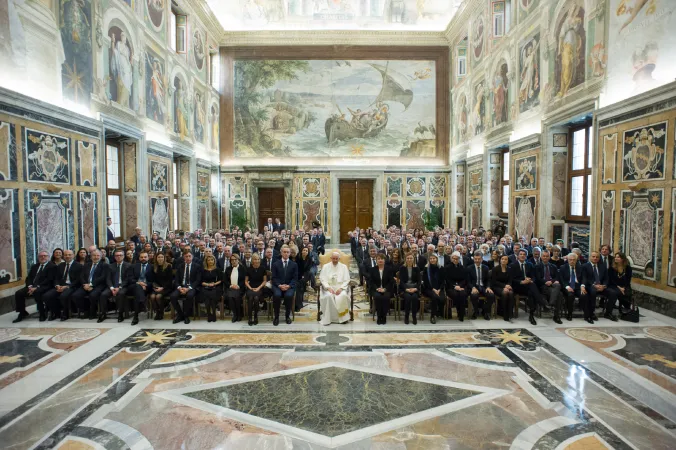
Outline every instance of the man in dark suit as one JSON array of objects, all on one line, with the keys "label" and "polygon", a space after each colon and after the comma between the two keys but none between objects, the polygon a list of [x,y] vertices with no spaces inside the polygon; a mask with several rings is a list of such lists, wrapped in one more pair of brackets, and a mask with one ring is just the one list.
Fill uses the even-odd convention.
[{"label": "man in dark suit", "polygon": [[[582,267],[578,262],[577,256],[574,252],[567,255],[567,263],[562,265],[559,270],[559,281],[562,287],[562,292],[565,298],[567,314],[566,319],[572,321],[573,310],[575,297],[579,297],[581,305],[586,305],[587,299],[587,291],[582,289],[583,272]],[[585,321],[593,323],[593,320],[587,316],[587,313],[585,309]]]},{"label": "man in dark suit", "polygon": [[38,254],[38,262],[32,266],[26,279],[25,287],[15,292],[16,311],[19,315],[12,323],[20,322],[29,315],[25,308],[26,298],[32,296],[35,300],[39,313],[39,319],[41,322],[46,320],[47,316],[43,299],[44,294],[53,288],[53,281],[55,264],[50,261],[48,252],[41,250]]},{"label": "man in dark suit", "polygon": [[272,231],[275,232],[273,231],[282,232],[280,231],[285,229],[285,228],[284,224],[282,224],[279,218],[276,218],[274,223],[272,226]]},{"label": "man in dark suit", "polygon": [[107,217],[107,242],[112,241],[110,240],[115,241],[115,233],[114,233],[112,225],[113,225],[112,219],[111,217]]},{"label": "man in dark suit", "polygon": [[605,244],[600,247],[600,251],[601,255],[599,264],[604,265],[608,272],[612,266],[612,251],[609,245]]},{"label": "man in dark suit", "polygon": [[[595,315],[596,301],[597,296],[605,297],[606,302],[611,301],[614,305],[616,298],[613,291],[607,289],[609,282],[609,273],[605,266],[600,263],[600,253],[596,251],[592,251],[590,255],[590,261],[586,263],[582,266],[583,278],[581,289],[583,288],[588,292],[585,313],[585,318],[588,317],[593,321],[598,321],[598,317]],[[615,317],[606,314],[605,317],[611,320]]]},{"label": "man in dark suit", "polygon": [[139,256],[139,262],[133,265],[132,270],[132,283],[128,290],[129,294],[134,296],[134,316],[131,322],[132,326],[138,324],[138,315],[142,305],[146,304],[146,296],[153,293],[152,285],[154,272],[153,267],[148,261],[149,257],[146,252],[142,252]]},{"label": "man in dark suit", "polygon": [[[101,254],[99,250],[95,250],[90,253],[91,261],[85,264],[81,272],[80,284],[81,286],[72,296],[73,301],[77,304],[79,311],[86,310],[85,297],[89,296],[89,313],[88,317],[90,320],[96,318],[96,311],[102,293],[107,287],[108,264],[101,260]],[[107,306],[103,313],[107,313]]]},{"label": "man in dark suit", "polygon": [[490,320],[490,313],[495,297],[493,292],[490,287],[489,269],[482,263],[482,255],[480,251],[476,251],[473,257],[474,263],[466,268],[470,292],[470,297],[473,307],[473,314],[471,320],[476,320],[480,307],[479,301],[481,296],[485,298],[483,306],[483,316],[485,320]]},{"label": "man in dark suit", "polygon": [[558,267],[550,262],[550,254],[548,250],[543,250],[540,255],[541,263],[535,266],[536,279],[536,283],[543,297],[549,299],[548,303],[554,306],[554,314],[553,319],[555,323],[562,324],[560,317],[563,300],[560,281],[559,280]]},{"label": "man in dark suit", "polygon": [[312,241],[315,251],[316,251],[320,254],[324,255],[325,251],[325,246],[326,238],[321,227],[317,229],[317,234],[313,237]]},{"label": "man in dark suit", "polygon": [[290,316],[292,309],[292,300],[295,292],[295,288],[298,277],[298,268],[295,262],[289,259],[290,253],[290,248],[285,245],[281,248],[282,259],[273,263],[272,269],[272,285],[273,297],[274,315],[273,326],[279,325],[279,314],[283,297],[286,310],[286,324],[292,324]]},{"label": "man in dark suit", "polygon": [[568,255],[570,252],[570,250],[564,246],[564,242],[563,239],[557,239],[555,245],[558,245],[561,249],[561,255],[562,257]]},{"label": "man in dark suit", "polygon": [[356,249],[355,257],[359,268],[360,285],[363,285],[364,273],[362,270],[362,266],[365,259],[369,257],[369,253],[366,239],[362,237],[360,245]]},{"label": "man in dark suit", "polygon": [[519,252],[521,249],[521,244],[519,243],[514,243],[513,246],[513,252],[509,257],[509,263],[510,265],[515,264],[518,260],[518,256]]},{"label": "man in dark suit", "polygon": [[275,260],[273,256],[273,249],[271,248],[267,248],[264,253],[264,257],[261,261],[261,265],[263,265],[264,266],[266,271],[272,271],[272,266]]},{"label": "man in dark suit", "polygon": [[[184,255],[184,262],[177,267],[174,282],[174,291],[170,296],[170,300],[176,312],[176,317],[173,322],[174,324],[182,321],[186,324],[190,323],[189,317],[192,313],[194,300],[199,286],[201,282],[201,266],[193,261],[193,254],[189,252]],[[183,309],[179,303],[179,299],[183,299]]]},{"label": "man in dark suit", "polygon": [[64,261],[54,269],[54,288],[46,293],[43,298],[50,312],[49,316],[49,320],[55,320],[59,311],[61,311],[61,321],[66,321],[69,317],[70,306],[72,294],[78,290],[81,284],[80,276],[81,278],[82,265],[74,260],[74,252],[71,250],[63,250]]},{"label": "man in dark suit", "polygon": [[356,254],[358,245],[359,245],[358,239],[358,235],[354,232],[348,232],[352,256],[356,258]]},{"label": "man in dark suit", "polygon": [[377,251],[375,247],[370,247],[369,250],[368,256],[364,259],[362,264],[361,271],[363,275],[365,281],[370,291],[370,283],[369,285],[370,279],[371,269],[377,266]]},{"label": "man in dark suit", "polygon": [[224,261],[224,260],[226,256],[224,250],[224,246],[222,242],[218,242],[216,245],[215,249],[213,254],[216,259],[216,264],[218,269],[223,269]]},{"label": "man in dark suit", "polygon": [[541,250],[540,248],[536,246],[537,247],[533,247],[530,253],[532,256],[526,260],[534,266],[534,267],[540,265],[541,261]]},{"label": "man in dark suit", "polygon": [[127,307],[126,295],[129,288],[133,283],[133,269],[131,264],[124,261],[124,252],[118,249],[114,254],[114,263],[109,265],[107,281],[107,289],[102,292],[100,299],[98,324],[106,319],[108,300],[114,300],[118,311],[118,322],[124,321],[124,312]]},{"label": "man in dark suit", "polygon": [[[537,303],[543,303],[542,298],[535,282],[536,277],[534,267],[526,261],[528,252],[524,249],[519,249],[518,258],[517,262],[509,266],[513,282],[513,289],[516,294],[522,295],[527,297],[527,303],[529,311],[529,320],[532,325],[537,325],[534,315],[535,309]],[[549,310],[545,305],[544,309]]]}]

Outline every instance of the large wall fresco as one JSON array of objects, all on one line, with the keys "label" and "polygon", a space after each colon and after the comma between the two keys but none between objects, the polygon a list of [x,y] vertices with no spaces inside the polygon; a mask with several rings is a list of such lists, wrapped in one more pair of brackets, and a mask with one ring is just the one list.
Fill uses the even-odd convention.
[{"label": "large wall fresco", "polygon": [[430,60],[234,60],[234,157],[392,157],[405,156],[414,151],[413,156],[436,156],[437,113],[435,108],[437,92],[437,77],[436,62]]}]

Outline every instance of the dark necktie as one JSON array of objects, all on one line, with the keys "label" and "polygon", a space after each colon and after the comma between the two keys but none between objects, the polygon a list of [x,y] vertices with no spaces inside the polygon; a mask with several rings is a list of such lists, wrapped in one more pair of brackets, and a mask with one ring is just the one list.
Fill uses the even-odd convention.
[{"label": "dark necktie", "polygon": [[594,264],[593,267],[594,274],[595,284],[600,284],[600,279],[596,264]]},{"label": "dark necktie", "polygon": [[67,263],[63,276],[65,278],[66,278],[69,271],[70,263]]},{"label": "dark necktie", "polygon": [[283,263],[284,275],[286,279],[286,277],[287,266],[288,260],[285,260]]},{"label": "dark necktie", "polygon": [[187,286],[188,284],[189,279],[190,275],[190,264],[189,264],[187,265],[186,265],[184,273],[184,286]]},{"label": "dark necktie", "polygon": [[116,287],[120,286],[122,283],[122,265],[120,264],[118,264],[118,282]]},{"label": "dark necktie", "polygon": [[569,266],[569,268],[571,272],[570,284],[571,288],[575,289],[576,280],[575,275],[575,270],[573,267]]},{"label": "dark necktie", "polygon": [[44,264],[41,264],[39,267],[38,271],[36,273],[36,279],[37,277],[37,276],[42,270],[44,266]]},{"label": "dark necktie", "polygon": [[376,265],[375,259],[372,258],[372,267],[375,267]]},{"label": "dark necktie", "polygon": [[140,279],[141,282],[145,282],[146,274],[146,264],[142,264],[141,270]]},{"label": "dark necktie", "polygon": [[521,263],[521,267],[524,278],[525,279],[526,277],[525,264]]},{"label": "dark necktie", "polygon": [[478,285],[481,286],[482,286],[481,271],[480,266],[477,266],[477,275]]},{"label": "dark necktie", "polygon": [[91,269],[90,271],[89,280],[89,284],[91,285],[93,281],[93,278],[94,274],[97,264],[96,262],[95,264],[93,264]]},{"label": "dark necktie", "polygon": [[549,270],[549,264],[545,265],[545,281],[549,281],[551,280]]}]

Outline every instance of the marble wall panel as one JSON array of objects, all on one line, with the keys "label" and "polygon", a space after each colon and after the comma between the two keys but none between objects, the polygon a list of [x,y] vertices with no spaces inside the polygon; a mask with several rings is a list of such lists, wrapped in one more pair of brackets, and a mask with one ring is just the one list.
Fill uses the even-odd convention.
[{"label": "marble wall panel", "polygon": [[306,229],[312,229],[312,221],[320,221],[322,209],[322,202],[319,200],[302,200],[302,210],[300,219],[301,226]]},{"label": "marble wall panel", "polygon": [[483,224],[481,222],[482,212],[482,201],[478,199],[470,199],[469,202],[469,229],[476,229]]},{"label": "marble wall panel", "polygon": [[583,255],[588,255],[590,248],[590,230],[588,226],[568,226],[568,233],[569,237],[568,239],[568,243],[574,242],[578,243]]},{"label": "marble wall panel", "polygon": [[670,245],[669,243],[669,256],[668,277],[667,284],[676,287],[676,242],[675,244],[676,236],[676,188],[672,189],[671,216]]},{"label": "marble wall panel", "polygon": [[22,127],[24,163],[24,171],[25,179],[30,182],[42,182],[60,184],[70,184],[70,172],[71,166],[70,151],[71,139],[59,135],[46,133],[28,128]]},{"label": "marble wall panel", "polygon": [[424,223],[422,215],[425,209],[425,200],[406,200],[406,229],[424,229]]},{"label": "marble wall panel", "polygon": [[567,176],[568,154],[567,152],[554,152],[553,157],[552,174],[553,178],[552,193],[552,219],[559,220],[564,220],[566,213],[566,190]]},{"label": "marble wall panel", "polygon": [[[135,142],[125,142],[123,145],[124,182],[125,192],[137,192],[137,147]],[[151,172],[151,178],[152,176],[152,170]]]},{"label": "marble wall panel", "polygon": [[170,164],[164,161],[150,160],[149,163],[149,191],[155,193],[165,193],[169,192]]},{"label": "marble wall panel", "polygon": [[401,200],[396,198],[387,200],[387,227],[396,226],[401,227],[402,223],[402,208],[403,204]]},{"label": "marble wall panel", "polygon": [[456,214],[465,214],[466,197],[465,192],[465,174],[458,172],[456,175]]},{"label": "marble wall panel", "polygon": [[601,226],[601,244],[608,244],[612,250],[614,242],[614,227],[616,204],[615,191],[602,191]]},{"label": "marble wall panel", "polygon": [[12,123],[0,121],[0,181],[12,181],[17,180],[17,159],[16,136],[15,134],[16,126]]},{"label": "marble wall panel", "polygon": [[191,228],[190,224],[191,212],[191,204],[189,199],[182,198],[180,201],[180,209],[179,226],[184,230],[188,230]]},{"label": "marble wall panel", "polygon": [[0,189],[0,285],[16,281],[22,277],[21,268],[20,220],[19,201],[19,189]]},{"label": "marble wall panel", "polygon": [[495,166],[490,168],[490,215],[495,216],[499,214],[501,209],[502,196],[501,195],[501,170],[500,166]]},{"label": "marble wall panel", "polygon": [[472,198],[479,197],[482,195],[483,181],[483,169],[477,168],[468,167],[469,181],[469,197]]},{"label": "marble wall panel", "polygon": [[535,195],[516,197],[514,200],[514,226],[517,238],[525,237],[528,242],[534,234],[536,223],[536,206],[537,204]]},{"label": "marble wall panel", "polygon": [[401,177],[391,176],[386,177],[386,187],[387,197],[391,197],[393,196],[398,197],[402,197],[402,184],[403,182]]},{"label": "marble wall panel", "polygon": [[199,229],[204,230],[208,229],[208,218],[209,204],[208,200],[200,200],[197,204],[198,226]]},{"label": "marble wall panel", "polygon": [[664,220],[663,201],[664,192],[661,188],[656,190],[630,191],[622,191],[622,208],[625,212],[624,218],[626,222],[623,229],[623,248],[629,259],[633,270],[633,276],[656,281],[660,280],[662,252],[662,232]]},{"label": "marble wall panel", "polygon": [[446,225],[445,220],[446,215],[445,212],[446,201],[442,200],[431,200],[429,209],[431,220],[431,225],[434,227],[440,226],[439,227]]},{"label": "marble wall panel", "polygon": [[190,161],[186,160],[180,160],[178,169],[179,171],[178,178],[179,176],[179,195],[182,197],[190,197]]},{"label": "marble wall panel", "polygon": [[406,182],[406,195],[410,197],[425,197],[427,188],[426,177],[407,177]]},{"label": "marble wall panel", "polygon": [[617,146],[617,133],[603,136],[602,153],[602,171],[601,169],[602,177],[602,184],[610,184],[615,183],[616,177]]},{"label": "marble wall panel", "polygon": [[138,225],[138,204],[136,196],[124,196],[124,210],[125,230],[130,234]]},{"label": "marble wall panel", "polygon": [[516,158],[514,161],[514,192],[533,190],[537,188],[537,155],[532,155],[522,158]]},{"label": "marble wall panel", "polygon": [[199,171],[197,173],[197,193],[198,197],[203,198],[208,198],[210,194],[210,180],[211,176],[209,172]]},{"label": "marble wall panel", "polygon": [[38,251],[45,250],[51,253],[56,248],[75,248],[75,238],[72,193],[55,193],[37,190],[25,190],[25,200],[26,259],[28,268],[36,262]]},{"label": "marble wall panel", "polygon": [[429,194],[431,198],[446,198],[446,176],[432,176],[428,179],[430,179],[430,192]]},{"label": "marble wall panel", "polygon": [[663,180],[665,177],[665,157],[667,126],[668,122],[665,121],[625,131],[623,134],[623,154],[622,181],[657,180]]},{"label": "marble wall panel", "polygon": [[77,141],[75,155],[76,153],[76,178],[78,186],[97,186],[97,163],[98,157],[96,144],[81,141]]},{"label": "marble wall panel", "polygon": [[[166,238],[167,233],[170,228],[169,203],[169,199],[166,197],[150,197],[150,209],[151,219],[150,221],[152,232],[157,232],[162,238]],[[181,205],[182,209],[183,205]]]},{"label": "marble wall panel", "polygon": [[330,178],[328,173],[303,173],[294,175],[291,196],[292,194],[292,216],[289,222],[293,228],[300,227],[311,230],[313,221],[319,221],[322,225],[324,230],[331,230],[330,202],[331,200]]},{"label": "marble wall panel", "polygon": [[79,223],[78,232],[79,230],[79,247],[87,248],[92,245],[98,245],[98,216],[97,193],[93,192],[79,192],[79,218],[78,216]]}]

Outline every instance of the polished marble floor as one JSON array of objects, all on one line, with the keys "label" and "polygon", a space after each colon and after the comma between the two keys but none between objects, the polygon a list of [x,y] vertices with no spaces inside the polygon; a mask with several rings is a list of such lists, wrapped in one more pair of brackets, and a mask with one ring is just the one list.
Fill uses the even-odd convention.
[{"label": "polished marble floor", "polygon": [[266,321],[253,328],[244,323],[194,321],[188,325],[142,320],[138,326],[108,320],[99,325],[91,321],[39,322],[33,318],[14,326],[13,315],[0,316],[0,446],[4,449],[315,449],[332,448],[355,449],[676,449],[676,321],[645,310],[640,324],[602,320],[592,326],[578,319],[558,325],[544,318],[533,328],[523,315],[513,324],[498,320],[420,322],[415,327],[390,318],[386,326],[378,326],[362,308],[353,323],[321,327],[314,318],[313,305],[308,305],[293,324],[274,327]]}]

